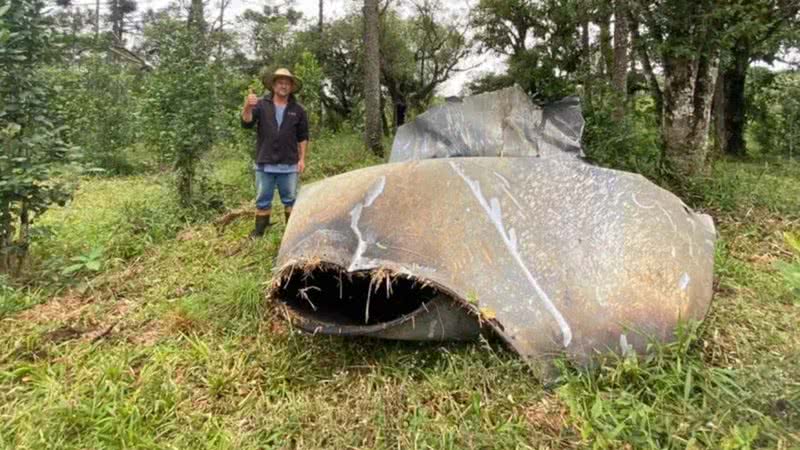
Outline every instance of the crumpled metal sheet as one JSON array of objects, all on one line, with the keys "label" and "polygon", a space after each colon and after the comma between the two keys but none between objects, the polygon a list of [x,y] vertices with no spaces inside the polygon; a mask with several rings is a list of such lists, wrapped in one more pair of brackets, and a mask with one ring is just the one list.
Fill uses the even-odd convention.
[{"label": "crumpled metal sheet", "polygon": [[[598,352],[646,352],[648,339],[671,340],[679,320],[702,319],[711,305],[715,232],[711,217],[691,211],[680,199],[639,175],[596,167],[582,162],[571,149],[554,157],[553,150],[539,150],[540,157],[483,157],[423,159],[381,165],[344,174],[309,185],[301,191],[283,239],[277,262],[278,270],[270,295],[285,302],[298,326],[307,331],[326,334],[361,335],[400,339],[468,339],[479,334],[478,322],[491,326],[512,348],[529,361],[563,353],[579,364],[589,363]],[[349,276],[357,274],[402,277],[435,287],[440,295],[393,320],[370,325],[333,318],[293,304],[286,284],[294,272],[324,266]],[[471,141],[479,147],[462,154],[479,154],[481,142],[501,151],[514,138],[498,141]],[[418,136],[398,133],[395,149],[410,135],[419,149]],[[445,147],[437,143],[433,152],[421,151],[416,156],[441,153]],[[451,136],[468,125],[452,128]],[[334,292],[320,294],[335,299]]]},{"label": "crumpled metal sheet", "polygon": [[583,156],[580,141],[584,126],[579,97],[570,97],[542,108],[534,105],[520,88],[514,87],[465,98],[463,102],[446,104],[432,109],[419,116],[413,121],[399,128],[392,147],[390,162],[449,157],[478,156],[499,156],[574,157]]},{"label": "crumpled metal sheet", "polygon": [[[283,268],[320,258],[349,272],[381,269],[426,280],[462,300],[465,308],[494,319],[492,325],[523,357],[534,357],[564,351],[578,361],[585,361],[597,351],[645,350],[645,335],[668,340],[679,319],[703,319],[711,297],[715,229],[706,216],[693,214],[678,198],[637,175],[594,167],[575,161],[527,158],[463,158],[382,165],[337,176],[311,186],[303,192],[285,234],[277,264]],[[335,327],[321,330],[319,322],[299,325],[311,331],[332,332]]]}]

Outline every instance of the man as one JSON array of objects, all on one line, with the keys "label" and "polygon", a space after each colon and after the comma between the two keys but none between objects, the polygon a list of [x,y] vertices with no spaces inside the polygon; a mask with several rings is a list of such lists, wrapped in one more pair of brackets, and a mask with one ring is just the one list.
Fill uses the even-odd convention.
[{"label": "man", "polygon": [[305,170],[305,158],[309,139],[307,114],[301,105],[297,103],[294,96],[302,87],[301,81],[292,75],[290,71],[282,67],[272,74],[264,72],[261,83],[272,93],[260,99],[251,92],[247,97],[241,115],[241,123],[244,128],[251,128],[257,124],[257,132],[255,166],[255,178],[257,191],[255,228],[250,236],[256,238],[263,236],[270,224],[271,208],[275,187],[277,186],[283,206],[287,223],[295,200],[299,173]]}]

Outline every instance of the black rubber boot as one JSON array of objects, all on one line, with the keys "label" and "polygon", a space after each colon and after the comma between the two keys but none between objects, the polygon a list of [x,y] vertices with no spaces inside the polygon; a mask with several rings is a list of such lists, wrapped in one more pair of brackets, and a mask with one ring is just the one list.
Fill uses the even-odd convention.
[{"label": "black rubber boot", "polygon": [[255,220],[255,229],[250,233],[250,238],[258,238],[262,237],[265,233],[266,229],[270,226],[270,215],[256,215]]}]

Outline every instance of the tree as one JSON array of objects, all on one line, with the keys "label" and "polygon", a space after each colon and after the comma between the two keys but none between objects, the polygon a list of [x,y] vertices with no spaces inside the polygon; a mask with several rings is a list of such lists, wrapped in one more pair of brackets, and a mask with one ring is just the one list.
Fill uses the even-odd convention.
[{"label": "tree", "polygon": [[747,78],[746,95],[749,104],[747,109],[748,133],[753,139],[753,150],[757,149],[761,155],[784,156],[790,158],[797,158],[800,148],[800,72],[794,71],[773,72],[765,68],[755,67],[750,69]]},{"label": "tree", "polygon": [[382,82],[390,95],[393,105],[395,127],[404,124],[404,113],[406,109],[422,110],[429,105],[437,87],[459,70],[457,66],[470,52],[465,35],[465,30],[459,30],[454,26],[443,26],[444,20],[436,16],[436,11],[443,9],[438,1],[430,0],[423,0],[414,4],[416,14],[409,20],[400,19],[394,12],[387,9],[382,16],[381,27],[381,68]]},{"label": "tree", "polygon": [[365,51],[364,86],[366,119],[365,124],[365,137],[367,147],[378,156],[383,156],[381,113],[380,70],[380,41],[378,0],[364,0],[364,47]]},{"label": "tree", "polygon": [[356,107],[363,99],[363,84],[361,79],[353,74],[363,74],[363,22],[359,17],[352,15],[333,21],[325,28],[325,39],[319,49],[320,62],[327,81],[327,89],[323,90],[322,100],[327,111],[341,119],[349,118]]},{"label": "tree", "polygon": [[627,0],[614,0],[614,33],[613,56],[612,86],[614,93],[615,108],[613,116],[615,120],[620,121],[624,116],[628,90],[627,85],[629,58],[628,54],[629,50],[629,35],[627,5]]},{"label": "tree", "polygon": [[267,65],[272,66],[293,66],[294,58],[299,54],[296,50],[291,48],[294,28],[298,25],[302,17],[301,13],[290,7],[284,11],[280,6],[273,6],[265,5],[261,12],[248,9],[241,15],[239,20],[244,26],[246,31],[243,37],[244,41],[252,44],[252,49],[256,59],[254,69]]},{"label": "tree", "polygon": [[56,28],[60,36],[59,40],[63,43],[64,59],[71,61],[77,61],[81,55],[86,49],[91,47],[91,38],[88,34],[94,24],[94,15],[92,11],[88,9],[81,9],[75,6],[71,1],[64,0],[60,0],[56,3],[62,8],[51,14],[54,20]]},{"label": "tree", "polygon": [[320,130],[322,118],[320,105],[322,101],[320,95],[323,78],[322,70],[314,54],[308,51],[304,51],[300,56],[300,60],[294,67],[294,72],[303,82],[302,102],[308,112],[309,118],[309,122],[312,127],[312,133],[316,133]]},{"label": "tree", "polygon": [[480,0],[474,11],[471,23],[475,30],[475,37],[482,49],[492,51],[507,56],[508,74],[519,84],[535,99],[544,102],[558,99],[575,92],[582,65],[580,18],[581,12],[584,8],[581,0],[558,1],[554,0],[539,1],[527,0]]},{"label": "tree", "polygon": [[187,207],[193,202],[195,177],[198,163],[202,155],[211,148],[215,135],[215,119],[217,111],[213,70],[209,64],[210,46],[207,39],[202,0],[193,0],[186,24],[166,16],[161,16],[161,22],[148,25],[158,29],[160,33],[155,36],[158,42],[153,44],[158,53],[158,66],[148,78],[145,90],[144,120],[145,138],[151,146],[162,153],[164,160],[172,162],[175,168],[177,177],[177,190],[182,204]]},{"label": "tree", "polygon": [[51,107],[60,111],[66,124],[71,128],[68,134],[69,141],[82,149],[81,154],[86,164],[106,170],[109,175],[127,174],[134,168],[128,163],[127,153],[135,143],[140,125],[136,119],[137,110],[136,99],[137,89],[131,89],[136,85],[137,75],[124,65],[108,64],[104,57],[97,55],[83,58],[82,64],[69,66],[61,65],[49,68],[46,72],[49,82],[60,87],[59,93],[48,101]]},{"label": "tree", "polygon": [[746,155],[746,146],[744,135],[747,105],[745,99],[745,89],[748,69],[753,61],[760,60],[769,63],[773,62],[782,45],[800,36],[800,16],[800,3],[793,0],[758,0],[740,4],[731,9],[729,21],[735,25],[731,31],[728,39],[731,43],[723,52],[722,64],[717,82],[713,107],[714,111],[716,144],[720,152],[736,156]]},{"label": "tree", "polygon": [[[654,3],[642,0],[630,3],[640,26],[645,25],[646,41],[651,43],[648,52],[656,55],[663,69],[664,85],[662,90],[663,106],[661,125],[664,157],[678,176],[689,177],[705,173],[710,168],[708,141],[711,113],[711,106],[724,36],[727,29],[725,18],[728,2],[724,6],[713,0],[664,0]],[[640,27],[636,35],[641,39],[642,31]]]},{"label": "tree", "polygon": [[16,260],[18,271],[27,253],[30,242],[30,229],[35,220],[54,203],[62,204],[69,198],[69,191],[57,176],[59,166],[70,159],[70,148],[62,138],[63,130],[57,126],[57,120],[48,104],[53,90],[42,76],[41,69],[52,61],[51,46],[52,25],[42,13],[45,3],[40,0],[0,0],[0,142],[4,151],[0,155],[0,272],[9,271]]},{"label": "tree", "polygon": [[125,17],[136,11],[137,5],[134,0],[110,0],[109,6],[110,10],[107,19],[111,24],[111,31],[116,41],[124,45],[124,34],[126,30]]}]

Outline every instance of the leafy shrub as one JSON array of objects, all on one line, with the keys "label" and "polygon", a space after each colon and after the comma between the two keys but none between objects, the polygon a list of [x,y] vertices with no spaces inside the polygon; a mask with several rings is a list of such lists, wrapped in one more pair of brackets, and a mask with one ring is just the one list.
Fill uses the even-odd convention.
[{"label": "leafy shrub", "polygon": [[324,78],[320,64],[311,52],[304,51],[294,69],[295,74],[303,81],[303,89],[301,93],[301,97],[302,103],[308,114],[309,122],[313,132],[319,132],[320,128],[320,116],[319,114],[321,106],[320,91]]},{"label": "leafy shrub", "polygon": [[586,123],[583,141],[586,154],[589,159],[602,166],[639,173],[652,180],[660,180],[665,174],[662,163],[658,125],[653,118],[654,103],[649,96],[636,96],[633,101],[629,112],[623,120],[617,121],[612,118],[614,102],[596,101],[594,108],[589,108],[584,112]]},{"label": "leafy shrub", "polygon": [[795,71],[789,71],[775,74],[764,68],[752,68],[748,77],[747,87],[748,109],[748,123],[747,128],[749,139],[750,148],[757,151],[760,156],[785,156],[791,158],[797,158],[800,154],[800,127],[796,124],[800,123],[800,75]]},{"label": "leafy shrub", "polygon": [[208,47],[202,32],[194,27],[187,28],[184,24],[172,20],[172,32],[163,34],[159,37],[160,51],[160,63],[156,70],[148,77],[145,89],[145,101],[144,118],[147,131],[144,136],[152,148],[161,154],[162,161],[170,163],[176,170],[177,189],[182,204],[187,207],[192,203],[197,165],[201,158],[211,147],[216,136],[214,125],[219,111],[216,104],[214,74],[208,60]]},{"label": "leafy shrub", "polygon": [[69,197],[69,188],[58,177],[61,166],[70,160],[71,147],[64,140],[64,128],[58,126],[59,119],[49,107],[48,101],[52,93],[51,88],[42,75],[41,69],[50,61],[50,49],[52,26],[42,12],[45,3],[38,0],[0,1],[0,144],[3,150],[0,156],[0,272],[11,269],[14,264],[18,269],[28,252],[32,223],[54,203],[63,204]]},{"label": "leafy shrub", "polygon": [[58,108],[70,130],[69,137],[72,143],[80,147],[87,166],[102,168],[110,175],[121,175],[130,174],[143,168],[136,166],[134,161],[129,155],[138,138],[139,120],[138,103],[134,95],[139,84],[139,77],[128,71],[124,65],[113,65],[98,57],[90,57],[80,65],[62,67],[58,66],[50,68],[46,73],[49,82],[59,88],[52,100],[53,108]]}]

